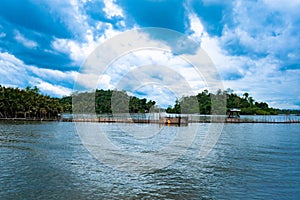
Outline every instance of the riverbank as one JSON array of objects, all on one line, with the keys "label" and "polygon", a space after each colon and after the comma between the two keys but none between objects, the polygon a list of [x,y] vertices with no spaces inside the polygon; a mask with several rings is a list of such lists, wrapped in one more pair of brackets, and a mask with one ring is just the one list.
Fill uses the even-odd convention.
[{"label": "riverbank", "polygon": [[0,121],[30,121],[28,122],[33,121],[37,122],[40,121],[62,121],[61,117],[60,119],[56,118],[58,119],[52,119],[36,118],[0,118]]},{"label": "riverbank", "polygon": [[262,121],[252,120],[234,119],[228,118],[224,120],[220,119],[210,120],[189,120],[184,123],[176,122],[167,122],[164,120],[157,120],[137,119],[134,120],[130,119],[118,119],[110,118],[112,119],[106,118],[97,118],[91,119],[84,118],[80,119],[63,119],[60,121],[67,122],[89,122],[108,123],[139,123],[168,124],[179,124],[198,123],[262,123],[277,124],[281,124],[300,123],[300,120],[280,121]]},{"label": "riverbank", "polygon": [[60,122],[58,121],[67,122],[83,122],[104,123],[137,123],[160,124],[178,124],[201,123],[258,123],[279,124],[283,124],[300,123],[300,117],[294,118],[288,118],[281,120],[274,119],[270,117],[271,118],[252,118],[254,119],[248,118],[233,118],[219,117],[209,116],[194,118],[196,117],[187,116],[185,117],[164,117],[156,119],[150,118],[129,118],[107,117],[83,118],[74,118],[70,117],[66,118],[63,117],[59,118],[48,119],[40,118],[0,118],[0,121],[23,121],[34,122],[32,121],[41,122],[43,121],[48,122]]}]

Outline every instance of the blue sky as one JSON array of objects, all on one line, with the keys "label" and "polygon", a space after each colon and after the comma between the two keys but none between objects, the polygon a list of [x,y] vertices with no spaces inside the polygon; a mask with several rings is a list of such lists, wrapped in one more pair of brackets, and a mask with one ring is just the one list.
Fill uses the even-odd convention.
[{"label": "blue sky", "polygon": [[[215,65],[222,79],[224,88],[230,88],[239,94],[247,92],[258,101],[265,101],[271,106],[279,108],[289,108],[300,109],[300,8],[300,0],[205,0],[103,0],[99,1],[79,0],[2,0],[0,4],[0,85],[24,88],[28,85],[40,87],[41,92],[53,96],[61,96],[71,94],[74,82],[83,63],[96,47],[117,35],[130,30],[147,27],[158,27],[171,29],[179,32],[194,40],[201,48],[205,50]],[[122,72],[152,60],[154,64],[173,64],[174,70],[181,71],[184,77],[188,77],[191,87],[198,91],[204,88],[203,82],[195,80],[194,73],[182,68],[185,64],[177,58],[162,53],[152,52],[141,52],[126,55],[119,63],[115,62],[116,67],[108,70],[103,79],[106,84],[102,85],[104,89],[111,88],[118,84],[113,82],[118,74],[122,76]],[[158,88],[147,85],[140,90],[132,91],[132,94],[141,94],[158,101],[171,93],[165,87]]]}]

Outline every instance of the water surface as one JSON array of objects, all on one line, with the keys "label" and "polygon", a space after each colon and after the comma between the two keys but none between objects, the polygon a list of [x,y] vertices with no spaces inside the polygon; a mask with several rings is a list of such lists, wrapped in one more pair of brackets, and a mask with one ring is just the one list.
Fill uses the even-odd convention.
[{"label": "water surface", "polygon": [[[56,122],[30,123],[8,123],[0,122],[0,199],[141,199],[245,199],[300,199],[300,124],[225,124],[223,131],[216,145],[207,157],[202,159],[198,156],[205,133],[210,124],[200,124],[197,134],[190,148],[172,164],[164,168],[147,173],[135,173],[119,170],[100,162],[92,156],[82,144],[73,123]],[[139,150],[147,150],[166,145],[166,140],[173,139],[169,136],[185,127],[163,127],[162,135],[148,142],[143,142],[146,138],[128,139],[128,135],[116,132],[116,124],[102,124],[101,126],[107,133],[110,140],[115,141],[116,145],[123,144],[126,148],[135,147]],[[152,129],[156,125],[148,125],[148,129]]]}]

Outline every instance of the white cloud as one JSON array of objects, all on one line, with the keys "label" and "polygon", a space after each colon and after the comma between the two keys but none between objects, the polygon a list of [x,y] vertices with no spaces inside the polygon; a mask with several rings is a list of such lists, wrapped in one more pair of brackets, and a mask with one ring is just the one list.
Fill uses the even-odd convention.
[{"label": "white cloud", "polygon": [[262,60],[256,64],[258,65],[253,67],[259,68],[263,65],[268,64],[270,68],[265,68],[264,70],[260,70],[256,69],[256,73],[250,76],[247,76],[239,80],[235,81],[225,81],[224,84],[231,88],[234,88],[240,94],[248,92],[254,97],[256,101],[260,101],[267,102],[273,107],[290,109],[291,108],[295,108],[299,109],[300,107],[297,103],[300,99],[294,96],[300,93],[299,83],[300,71],[298,70],[293,70],[281,71],[277,70],[277,64],[275,63],[272,65],[267,61]]},{"label": "white cloud", "polygon": [[60,85],[54,84],[52,84],[48,82],[46,82],[40,79],[32,79],[34,80],[30,82],[31,84],[36,86],[45,94],[55,94],[57,96],[64,96],[71,95],[72,93],[72,89],[64,87]]},{"label": "white cloud", "polygon": [[[280,0],[271,1],[269,0],[263,0],[258,2],[237,0],[233,3],[232,24],[225,25],[221,37],[212,37],[206,31],[201,21],[195,13],[189,11],[188,16],[192,39],[201,43],[201,47],[206,51],[213,61],[222,77],[227,77],[224,81],[225,87],[230,87],[237,91],[241,92],[245,91],[249,92],[257,99],[263,101],[268,101],[273,105],[284,105],[276,98],[284,94],[280,90],[271,94],[270,93],[274,87],[282,88],[282,80],[283,76],[287,80],[294,80],[294,73],[288,77],[281,75],[279,69],[282,62],[276,58],[276,55],[284,50],[288,49],[288,57],[292,59],[297,59],[297,52],[292,51],[298,44],[298,39],[292,37],[292,32],[296,30],[292,25],[292,16],[297,16],[299,1],[291,1],[293,6]],[[140,54],[136,53],[125,56],[126,58],[121,59],[108,69],[106,74],[99,76],[90,74],[86,74],[83,85],[93,86],[89,80],[101,80],[102,87],[107,88],[111,88],[113,84],[128,72],[135,69],[142,64],[164,64],[177,69],[177,72],[188,78],[189,82],[193,89],[201,90],[203,86],[202,80],[197,80],[197,74],[188,69],[185,64],[179,62],[163,54],[153,52],[149,53],[144,52]],[[77,1],[72,1],[73,9],[81,16],[77,19],[75,13],[70,23],[75,20],[77,24],[83,24],[83,35],[86,37],[84,42],[74,39],[68,39],[56,38],[52,43],[53,49],[68,54],[75,64],[81,65],[84,61],[98,45],[121,32],[114,29],[111,24],[103,22],[96,22],[95,27],[89,26],[86,21],[87,17],[82,13],[81,8]],[[246,55],[230,55],[224,47],[233,41],[237,41],[243,46],[245,51],[257,53],[268,54],[266,58],[252,58]],[[124,14],[122,9],[112,0],[104,0],[105,6],[103,10],[108,18],[119,17],[124,19]],[[275,18],[278,24],[267,24],[263,23],[270,18]],[[205,1],[204,4],[221,4],[222,1]],[[239,79],[234,81],[229,79],[231,75],[237,75]],[[289,82],[296,87],[300,85],[296,82]],[[79,27],[69,25],[75,29]],[[273,100],[272,96],[277,96]]]},{"label": "white cloud", "polygon": [[67,95],[71,94],[72,89],[63,86],[49,83],[54,80],[53,79],[60,83],[65,81],[72,86],[73,80],[77,72],[62,72],[57,70],[45,69],[40,68],[33,66],[24,64],[21,60],[10,54],[6,52],[0,54],[0,62],[1,66],[0,70],[1,84],[7,86],[17,87],[36,86],[40,88],[41,92],[47,94],[57,96]]},{"label": "white cloud", "polygon": [[[98,80],[98,88],[109,89],[117,88],[125,90],[132,94],[154,100],[159,104],[164,106],[173,105],[175,97],[180,98],[183,96],[192,95],[202,91],[205,86],[205,81],[201,75],[185,60],[178,56],[173,56],[171,53],[156,49],[150,50],[141,50],[130,52],[114,61],[103,73],[102,77],[97,77],[94,72],[85,77],[83,76],[78,80],[84,80],[79,83],[86,85],[88,88],[96,86],[90,85],[93,80]],[[145,96],[138,95],[139,93],[147,94]],[[173,93],[171,97],[169,93]]]},{"label": "white cloud", "polygon": [[115,5],[115,0],[104,0],[104,2],[105,8],[104,6],[103,10],[108,18],[111,18],[115,16],[123,17],[124,18],[123,10],[116,4]]},{"label": "white cloud", "polygon": [[30,48],[34,48],[38,46],[38,44],[34,41],[28,39],[23,36],[19,31],[15,31],[15,40],[16,40],[21,43],[26,47]]},{"label": "white cloud", "polygon": [[190,28],[193,32],[191,36],[191,38],[198,42],[200,42],[202,37],[203,37],[205,33],[207,36],[207,34],[204,30],[204,28],[200,20],[195,13],[191,12],[189,12],[188,17],[190,24]]},{"label": "white cloud", "polygon": [[96,38],[94,34],[92,29],[90,29],[86,30],[85,37],[85,42],[79,41],[72,39],[65,39],[55,38],[52,42],[52,47],[54,50],[68,54],[75,64],[80,66],[87,58],[96,48],[98,46],[108,39],[109,39],[121,32],[120,31],[114,30],[111,24],[107,23],[103,23],[99,22],[103,25],[104,31],[102,35]]},{"label": "white cloud", "polygon": [[229,73],[234,73],[238,74],[245,75],[246,73],[242,65],[248,62],[249,62],[248,58],[241,56],[229,56],[222,48],[222,44],[221,42],[223,38],[213,37],[209,36],[209,35],[205,30],[203,25],[201,21],[193,11],[188,12],[188,18],[190,22],[190,28],[193,32],[190,36],[191,38],[200,43],[201,43],[201,47],[208,55],[210,57],[217,68],[221,76],[224,77]]},{"label": "white cloud", "polygon": [[176,99],[177,98],[175,97],[180,98],[181,96],[178,97],[174,91],[172,91],[172,88],[166,87],[168,86],[153,84],[146,84],[139,87],[132,91],[128,92],[129,95],[134,96],[141,98],[145,98],[149,100],[153,100],[156,102],[156,106],[163,108],[167,108],[169,106],[173,106],[174,103]]},{"label": "white cloud", "polygon": [[23,80],[26,80],[28,75],[27,74],[26,70],[23,67],[23,63],[18,59],[12,55],[8,53],[0,53],[0,62],[1,66],[0,70],[1,84],[4,85],[16,87],[22,85],[23,85]]},{"label": "white cloud", "polygon": [[[77,83],[81,84],[87,88],[95,89],[97,82],[99,87],[107,85],[115,87],[119,89],[124,89],[130,92],[134,92],[136,87],[152,84],[162,88],[167,88],[167,90],[159,90],[164,92],[169,91],[173,91],[178,98],[188,95],[192,95],[202,91],[206,87],[217,89],[219,84],[215,78],[213,71],[208,67],[195,70],[189,62],[201,66],[210,64],[208,59],[203,55],[195,61],[195,56],[180,55],[184,57],[174,56],[171,52],[171,47],[167,44],[152,38],[146,33],[139,32],[134,34],[127,32],[126,41],[124,41],[118,37],[110,43],[110,48],[107,48],[103,51],[97,51],[101,55],[101,59],[105,58],[103,54],[113,59],[118,56],[122,56],[116,60],[108,60],[114,62],[104,72],[99,70],[107,66],[98,66],[102,63],[106,63],[106,61],[98,60],[98,54],[96,53],[91,61],[90,59],[83,68],[83,72],[77,80]],[[160,101],[166,100],[167,93],[161,94],[155,91],[151,91],[155,94],[155,99],[158,99],[158,94],[160,94]],[[99,82],[99,78],[102,74],[107,76],[103,83]],[[128,48],[134,50],[129,52]],[[152,96],[151,92],[146,94]],[[173,100],[168,104],[173,104]],[[197,70],[201,71],[199,74]],[[126,52],[124,55],[124,49]]]},{"label": "white cloud", "polygon": [[239,47],[250,54],[271,54],[275,56],[287,54],[290,51],[294,51],[298,48],[297,44],[299,43],[299,27],[294,25],[300,17],[299,10],[299,1],[289,1],[289,3],[284,3],[280,0],[276,1],[271,1],[267,0],[263,1],[244,1],[238,0],[233,4],[232,21],[234,22],[225,24],[222,35],[221,45],[230,50],[230,43],[234,47]]},{"label": "white cloud", "polygon": [[[103,89],[112,89],[112,87],[110,85],[110,77],[97,74],[89,73],[90,74],[84,73],[79,73],[77,77],[76,78],[76,84],[75,88],[77,91],[77,88],[84,88],[88,90],[92,90],[97,88],[96,87],[95,83],[99,82],[99,83],[99,87]],[[102,81],[100,82],[98,81]]]},{"label": "white cloud", "polygon": [[[70,0],[66,1],[56,0],[44,0],[42,4],[45,4],[49,10],[49,13],[54,16],[58,18],[61,23],[63,23],[76,38],[80,38],[83,34],[84,35],[86,30],[90,28],[87,22],[87,17],[83,11],[83,3],[79,0]],[[39,1],[38,4],[40,4]]]},{"label": "white cloud", "polygon": [[111,83],[111,77],[109,75],[103,74],[104,75],[100,75],[98,78],[98,87],[104,89],[114,89],[114,87]]},{"label": "white cloud", "polygon": [[27,66],[28,70],[32,73],[41,78],[46,79],[53,81],[61,82],[62,81],[73,82],[78,74],[78,72],[72,71],[63,72],[63,71],[49,69],[41,68],[39,68],[35,66]]},{"label": "white cloud", "polygon": [[[243,1],[238,1],[235,10],[235,21],[237,25],[234,29],[230,29],[225,25],[222,37],[213,37],[207,34],[202,27],[201,22],[193,13],[189,13],[190,29],[195,32],[190,36],[201,41],[201,46],[208,54],[216,66],[221,76],[227,78],[223,80],[224,88],[230,88],[239,94],[247,92],[258,101],[268,102],[271,106],[279,108],[299,108],[299,98],[295,97],[295,94],[299,94],[299,78],[300,70],[295,70],[281,71],[280,68],[285,63],[274,56],[285,47],[293,49],[296,42],[291,42],[290,26],[284,27],[279,26],[274,28],[270,25],[264,26],[258,18],[263,17],[266,13],[263,8],[257,9],[253,7],[253,13],[246,8]],[[253,51],[268,53],[267,57],[257,58],[252,58],[246,55],[231,55],[223,48],[225,43],[236,40],[238,38],[240,43]],[[272,30],[280,34],[275,37],[269,34]],[[295,53],[291,52],[288,54],[290,58],[295,58]],[[230,80],[230,76],[238,76],[236,80]],[[282,24],[289,23],[283,20]],[[249,13],[252,13],[250,18]]]}]

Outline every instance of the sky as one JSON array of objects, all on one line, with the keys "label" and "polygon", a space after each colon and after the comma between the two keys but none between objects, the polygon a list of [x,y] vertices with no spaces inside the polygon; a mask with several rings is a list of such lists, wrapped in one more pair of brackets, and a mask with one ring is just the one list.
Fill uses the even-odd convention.
[{"label": "sky", "polygon": [[[286,109],[300,109],[300,0],[173,0],[101,0],[97,1],[87,0],[1,0],[0,5],[0,85],[23,88],[27,86],[37,86],[43,94],[58,97],[69,95],[73,92],[74,83],[79,82],[78,78],[82,73],[82,67],[91,54],[100,46],[129,31],[150,27],[155,27],[169,29],[177,32],[194,41],[197,46],[205,51],[213,63],[219,74],[224,89],[229,88],[241,95],[247,91],[257,101],[267,102],[271,107]],[[118,57],[111,64],[102,74],[98,74],[98,88],[113,89],[120,85],[131,94],[155,100],[162,105],[172,105],[177,94],[171,83],[179,78],[179,82],[173,84],[178,84],[185,80],[191,91],[199,92],[206,88],[205,77],[197,76],[190,64],[172,51],[175,51],[172,42],[161,40],[149,34],[147,39],[170,46],[171,52],[145,49],[137,50]],[[150,73],[154,80],[164,80],[154,84],[146,77]],[[89,85],[89,79],[79,83],[84,87]],[[132,81],[129,75],[138,77],[139,81]],[[193,54],[193,45],[185,54]]]}]

